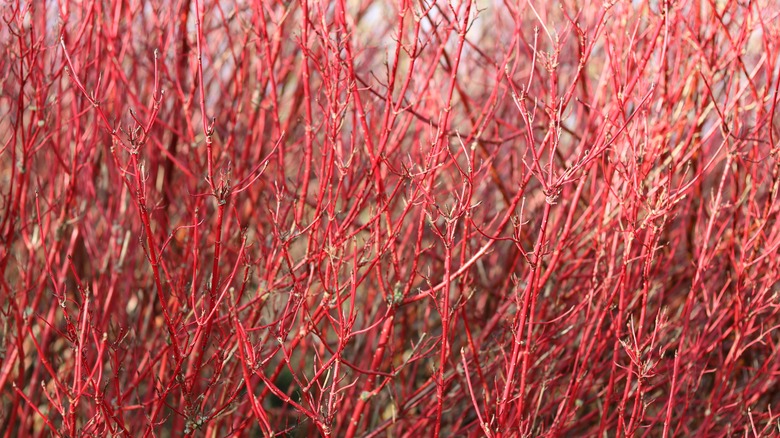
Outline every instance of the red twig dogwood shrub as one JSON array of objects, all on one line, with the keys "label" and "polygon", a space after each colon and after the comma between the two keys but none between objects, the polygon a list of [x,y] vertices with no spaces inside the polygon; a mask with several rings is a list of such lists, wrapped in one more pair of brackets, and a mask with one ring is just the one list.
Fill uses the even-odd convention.
[{"label": "red twig dogwood shrub", "polygon": [[768,436],[780,433],[780,200],[780,114],[780,7],[770,0],[544,1],[420,1],[10,0],[2,5],[0,76],[0,425],[1,436],[368,436]]}]

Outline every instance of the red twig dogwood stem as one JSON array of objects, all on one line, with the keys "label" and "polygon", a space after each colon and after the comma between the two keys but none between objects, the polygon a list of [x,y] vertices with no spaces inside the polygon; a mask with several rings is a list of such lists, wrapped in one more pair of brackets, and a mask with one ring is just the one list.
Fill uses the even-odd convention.
[{"label": "red twig dogwood stem", "polygon": [[17,0],[2,4],[0,92],[0,437],[67,436],[307,437],[454,436],[503,438],[525,436],[773,436],[780,433],[780,257],[779,193],[780,181],[780,7],[770,0],[561,2],[470,0],[409,1]]}]

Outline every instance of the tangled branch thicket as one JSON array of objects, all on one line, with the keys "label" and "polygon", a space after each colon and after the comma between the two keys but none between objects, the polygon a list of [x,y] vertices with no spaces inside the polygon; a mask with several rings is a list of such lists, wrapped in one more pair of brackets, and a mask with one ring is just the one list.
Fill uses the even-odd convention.
[{"label": "tangled branch thicket", "polygon": [[779,114],[780,7],[771,0],[543,1],[415,1],[17,0],[4,3],[0,45],[0,430],[6,436],[470,436],[768,436],[780,433],[780,333]]}]

